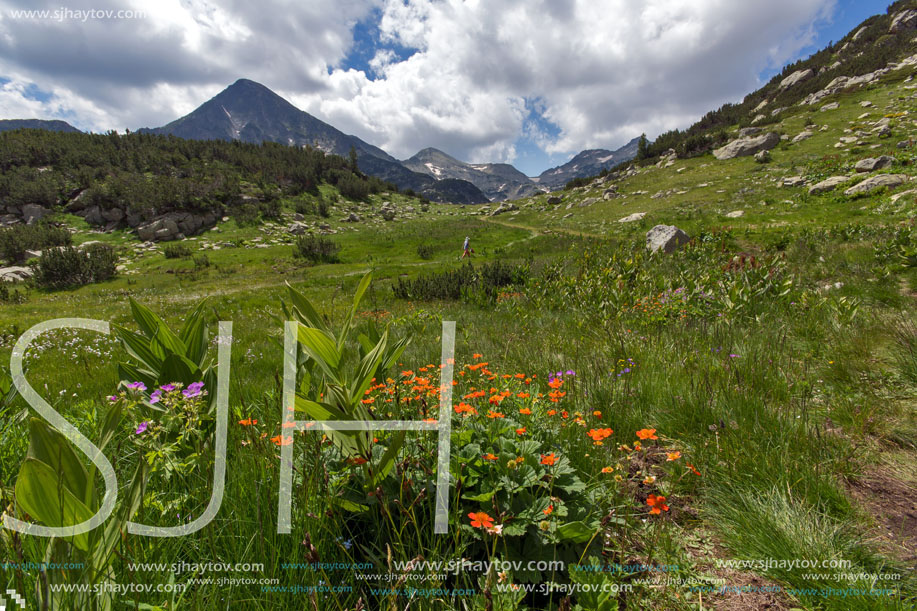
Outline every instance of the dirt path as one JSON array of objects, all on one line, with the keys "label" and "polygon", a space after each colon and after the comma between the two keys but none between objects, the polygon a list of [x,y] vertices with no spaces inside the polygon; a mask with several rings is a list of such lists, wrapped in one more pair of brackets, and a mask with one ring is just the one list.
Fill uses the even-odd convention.
[{"label": "dirt path", "polygon": [[605,237],[603,235],[560,228],[553,228],[546,230],[541,229],[527,225],[498,220],[487,217],[483,217],[479,219],[483,222],[496,224],[516,229],[528,230],[533,234],[527,239],[531,239],[539,235],[550,233],[562,233],[578,237],[587,237],[601,239]]}]

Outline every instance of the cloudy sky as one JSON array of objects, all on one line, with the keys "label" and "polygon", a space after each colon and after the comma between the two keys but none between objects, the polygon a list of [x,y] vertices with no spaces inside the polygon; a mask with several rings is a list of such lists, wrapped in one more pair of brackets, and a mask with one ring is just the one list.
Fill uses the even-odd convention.
[{"label": "cloudy sky", "polygon": [[617,148],[644,131],[650,138],[667,129],[687,127],[705,112],[754,90],[786,64],[838,39],[867,16],[885,11],[888,2],[869,0],[387,0],[142,0],[32,1],[0,0],[0,118],[61,118],[84,130],[100,131],[159,126],[187,113],[240,77],[263,83],[302,109],[403,159],[430,145],[469,162],[506,161],[533,176],[587,148]]}]

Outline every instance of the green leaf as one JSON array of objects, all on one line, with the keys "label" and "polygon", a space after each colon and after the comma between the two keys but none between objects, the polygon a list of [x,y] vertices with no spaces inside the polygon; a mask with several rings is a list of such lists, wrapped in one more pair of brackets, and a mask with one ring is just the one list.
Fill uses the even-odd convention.
[{"label": "green leaf", "polygon": [[383,356],[386,347],[387,337],[387,333],[382,337],[374,348],[362,359],[360,364],[354,377],[354,386],[351,391],[351,395],[355,400],[360,398],[370,386]]},{"label": "green leaf", "polygon": [[559,541],[570,541],[576,543],[582,543],[588,541],[596,531],[580,521],[575,521],[564,524],[558,527],[556,533]]},{"label": "green leaf", "polygon": [[341,355],[333,340],[328,333],[316,328],[299,325],[298,340],[303,349],[325,372],[333,381],[338,381],[336,369],[340,363]]},{"label": "green leaf", "polygon": [[185,385],[198,381],[200,377],[200,371],[196,364],[179,354],[172,353],[168,355],[163,362],[159,375],[159,382],[163,384],[174,382],[179,382]]},{"label": "green leaf", "polygon": [[163,322],[151,342],[151,347],[155,345],[159,345],[164,349],[166,354],[172,353],[184,356],[188,351],[187,347],[176,334],[175,335]]},{"label": "green leaf", "polygon": [[468,496],[464,494],[462,498],[470,501],[483,503],[489,501],[495,494],[497,490],[491,490],[491,491],[483,493],[476,495]]},{"label": "green leaf", "polygon": [[406,431],[398,431],[388,440],[389,444],[385,453],[375,467],[375,472],[373,476],[373,486],[377,485],[388,475],[395,463],[397,455],[404,443]]},{"label": "green leaf", "polygon": [[150,347],[150,340],[123,327],[114,324],[112,328],[116,336],[127,353],[141,364],[149,368],[157,369],[161,368],[162,358],[153,353]]},{"label": "green leaf", "polygon": [[[25,512],[45,525],[52,527],[72,526],[87,521],[95,514],[66,487],[62,485],[57,473],[50,465],[29,456],[22,464],[15,484],[16,502]],[[88,533],[65,538],[78,549],[85,552],[89,552],[89,537]]]},{"label": "green leaf", "polygon": [[89,476],[87,469],[79,459],[70,444],[64,436],[45,421],[38,418],[30,418],[29,424],[30,436],[29,456],[49,466],[63,481],[64,486],[78,498],[88,500]]},{"label": "green leaf", "polygon": [[353,303],[346,320],[340,330],[337,340],[337,346],[339,350],[343,349],[344,344],[351,329],[353,319],[357,311],[360,302],[372,279],[372,272],[370,271],[364,275],[356,291],[353,299]]},{"label": "green leaf", "polygon": [[297,396],[295,398],[295,410],[304,412],[314,420],[348,420],[347,415],[332,405],[325,403],[320,403]]},{"label": "green leaf", "polygon": [[179,338],[185,345],[187,349],[185,356],[199,367],[203,366],[203,361],[206,355],[208,344],[207,339],[207,330],[204,320],[204,307],[206,303],[206,299],[201,301],[185,322],[179,334]]},{"label": "green leaf", "polygon": [[307,298],[301,293],[294,289],[287,282],[288,293],[290,297],[293,308],[292,312],[297,318],[303,324],[325,332],[330,332],[324,321]]},{"label": "green leaf", "polygon": [[132,298],[130,298],[131,309],[133,318],[140,328],[144,335],[148,338],[152,339],[156,334],[163,323],[161,319],[147,307],[141,304]]}]

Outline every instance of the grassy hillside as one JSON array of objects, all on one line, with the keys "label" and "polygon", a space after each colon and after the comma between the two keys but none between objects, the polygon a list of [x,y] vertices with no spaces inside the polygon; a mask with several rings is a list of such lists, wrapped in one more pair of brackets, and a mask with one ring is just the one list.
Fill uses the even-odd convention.
[{"label": "grassy hillside", "polygon": [[[815,105],[794,105],[763,127],[786,136],[763,163],[752,158],[659,158],[624,176],[555,194],[516,201],[512,211],[428,204],[384,190],[351,200],[326,181],[304,195],[280,192],[274,216],[253,224],[232,217],[180,242],[144,244],[124,227],[105,232],[62,210],[50,219],[75,229],[74,244],[97,241],[113,246],[123,267],[113,280],[62,291],[6,283],[0,310],[3,366],[21,332],[52,317],[89,317],[141,332],[149,320],[131,309],[130,298],[147,306],[177,332],[203,299],[202,319],[210,329],[209,358],[216,358],[216,321],[233,321],[226,492],[213,523],[193,535],[163,539],[138,536],[55,541],[3,531],[4,585],[63,608],[105,608],[107,595],[56,592],[52,587],[108,582],[135,589],[109,597],[114,608],[211,609],[911,609],[917,600],[914,572],[917,526],[913,506],[917,444],[917,197],[912,183],[846,196],[844,190],[879,175],[916,176],[917,81],[913,65],[887,73],[869,86],[828,96]],[[131,479],[148,465],[133,521],[171,527],[201,515],[212,490],[214,407],[168,390],[158,404],[123,385],[129,354],[116,338],[78,330],[43,334],[24,359],[30,384],[92,440],[98,438],[113,404],[123,411],[107,448],[122,487],[114,526],[123,528]],[[456,321],[449,532],[434,535],[436,434],[376,432],[362,441],[284,429],[282,322],[295,302],[287,283],[314,303],[324,322],[298,311],[313,326],[346,327],[353,295],[368,270],[373,279],[356,310],[339,377],[351,380],[365,340],[387,326],[393,339],[411,339],[405,351],[349,402],[351,416],[413,420],[438,418],[441,322]],[[21,397],[4,402],[0,440],[2,506],[9,515],[36,518],[23,466],[36,437]],[[334,383],[302,341],[298,404],[332,401]],[[280,454],[288,439],[294,443],[292,534],[277,534]],[[315,264],[295,255],[295,224],[340,246],[337,263]],[[645,233],[656,224],[675,224],[693,239],[672,255],[646,253]],[[30,570],[15,562],[83,562],[82,568]],[[882,170],[855,172],[857,162],[886,155],[893,160]],[[809,195],[810,188],[830,176],[849,177],[832,191]],[[191,366],[157,373],[194,380],[208,378]],[[463,560],[479,563],[456,571],[419,563]],[[471,237],[473,274],[459,258],[464,236]],[[208,563],[240,564],[231,571],[189,565]],[[744,121],[723,126],[729,141]],[[318,200],[329,203],[327,218],[316,212]],[[486,569],[491,560],[523,563]],[[51,490],[73,485],[58,475]]]}]

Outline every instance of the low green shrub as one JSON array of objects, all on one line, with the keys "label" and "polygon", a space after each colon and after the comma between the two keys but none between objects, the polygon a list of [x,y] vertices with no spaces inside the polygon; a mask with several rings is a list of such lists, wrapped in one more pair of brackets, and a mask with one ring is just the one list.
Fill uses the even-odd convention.
[{"label": "low green shrub", "polygon": [[67,229],[46,223],[40,223],[33,225],[15,225],[0,231],[0,257],[12,263],[25,261],[25,250],[40,250],[51,247],[60,246],[69,246],[72,242],[71,234]]},{"label": "low green shrub", "polygon": [[294,247],[294,255],[314,263],[334,263],[339,261],[338,255],[340,248],[333,240],[320,236],[310,234],[297,237]]},{"label": "low green shrub", "polygon": [[187,245],[179,243],[165,245],[164,252],[165,258],[169,259],[184,258],[190,257],[192,253],[190,248]]},{"label": "low green shrub", "polygon": [[106,281],[116,275],[117,256],[110,246],[97,244],[81,250],[68,246],[49,249],[44,251],[38,261],[35,278],[38,285],[47,289],[58,289]]},{"label": "low green shrub", "polygon": [[462,299],[476,301],[483,298],[488,301],[496,301],[498,289],[507,286],[524,284],[528,276],[528,269],[524,266],[517,266],[498,262],[488,263],[476,268],[469,262],[460,268],[421,276],[413,280],[400,280],[393,288],[396,298],[412,300],[457,300]]}]

